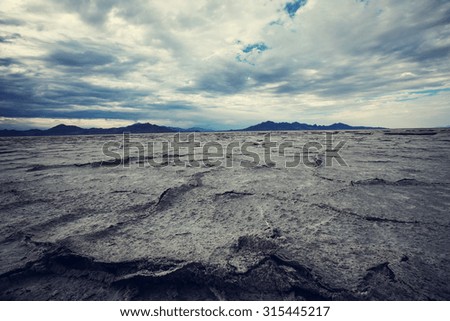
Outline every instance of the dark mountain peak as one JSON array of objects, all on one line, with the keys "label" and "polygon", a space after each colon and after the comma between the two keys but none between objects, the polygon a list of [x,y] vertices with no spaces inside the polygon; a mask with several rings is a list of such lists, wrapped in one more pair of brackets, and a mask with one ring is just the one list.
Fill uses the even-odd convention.
[{"label": "dark mountain peak", "polygon": [[334,124],[327,126],[331,128],[329,129],[352,129],[353,127],[349,125],[339,122],[337,123],[332,123]]},{"label": "dark mountain peak", "polygon": [[142,128],[146,128],[151,126],[155,126],[151,124],[147,122],[148,123],[143,123],[137,122],[139,123],[135,123],[131,125],[124,127],[127,128],[137,128],[135,129]]},{"label": "dark mountain peak", "polygon": [[157,133],[170,132],[174,132],[174,130],[168,127],[164,126],[155,125],[147,122],[148,123],[136,123],[128,126],[124,128],[126,131],[129,131],[133,133]]},{"label": "dark mountain peak", "polygon": [[266,131],[287,130],[298,130],[307,129],[309,128],[304,128],[301,124],[297,122],[291,123],[285,122],[281,122],[277,123],[272,121],[266,121],[259,124],[243,129],[245,131]]},{"label": "dark mountain peak", "polygon": [[352,127],[350,125],[340,122],[336,122],[338,123],[334,123],[331,125],[340,126],[345,126]]},{"label": "dark mountain peak", "polygon": [[77,126],[73,125],[58,124],[60,125],[57,125],[47,130],[59,130],[76,129],[83,129]]},{"label": "dark mountain peak", "polygon": [[60,124],[56,126],[49,129],[45,131],[47,134],[58,135],[74,135],[81,134],[84,129],[73,125],[71,125]]},{"label": "dark mountain peak", "polygon": [[70,125],[63,124],[59,124],[55,126],[49,129],[65,128],[76,127],[78,126]]}]

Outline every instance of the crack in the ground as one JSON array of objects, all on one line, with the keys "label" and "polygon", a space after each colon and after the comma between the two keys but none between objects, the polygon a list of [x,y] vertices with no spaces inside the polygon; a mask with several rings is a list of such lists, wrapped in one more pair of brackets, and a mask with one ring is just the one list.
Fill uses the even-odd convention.
[{"label": "crack in the ground", "polygon": [[226,198],[232,199],[245,197],[246,196],[251,196],[255,195],[253,193],[245,192],[240,192],[232,190],[231,191],[227,191],[222,193],[219,193],[215,194],[215,199]]},{"label": "crack in the ground", "polygon": [[[40,259],[26,263],[23,267],[12,270],[0,275],[0,299],[15,299],[15,292],[27,284],[27,280],[45,279],[50,280],[58,278],[66,278],[70,287],[70,282],[87,287],[92,286],[92,283],[99,283],[108,292],[115,293],[128,299],[146,299],[150,298],[171,299],[169,293],[184,290],[190,291],[198,289],[209,299],[216,300],[219,296],[223,299],[248,299],[257,298],[260,294],[259,287],[265,288],[264,294],[267,298],[280,299],[295,291],[297,298],[319,300],[328,300],[338,298],[356,298],[349,291],[327,287],[314,276],[311,270],[292,260],[278,254],[266,255],[256,264],[243,274],[238,273],[215,266],[208,265],[198,262],[189,262],[172,260],[165,258],[155,259],[151,261],[143,259],[134,261],[116,262],[99,262],[89,257],[79,255],[66,248],[53,246]],[[263,276],[271,275],[272,281],[263,280]],[[90,294],[90,299],[103,299],[94,295]],[[34,299],[45,299],[41,293]],[[73,291],[82,291],[82,288],[74,288]],[[172,299],[180,299],[179,294]]]},{"label": "crack in the ground", "polygon": [[336,213],[348,215],[357,217],[364,220],[372,222],[383,222],[387,223],[406,224],[416,224],[435,225],[439,225],[443,227],[448,227],[448,226],[436,223],[431,223],[416,221],[406,221],[393,219],[383,218],[372,216],[367,216],[356,213],[352,211],[337,208],[333,206],[321,203],[319,204],[313,203],[315,204],[310,204],[312,205],[322,209],[327,209],[336,212]]},{"label": "crack in the ground", "polygon": [[377,178],[372,178],[370,179],[354,181],[350,181],[350,185],[354,186],[357,185],[367,186],[376,185],[399,186],[419,186],[440,185],[450,185],[449,183],[439,182],[434,182],[430,183],[419,181],[415,179],[402,179],[395,181],[388,181],[383,179]]},{"label": "crack in the ground", "polygon": [[208,171],[204,172],[200,172],[195,174],[190,178],[188,182],[179,186],[175,187],[168,188],[161,193],[156,202],[154,208],[159,210],[167,208],[171,206],[181,195],[185,194],[191,190],[195,188],[203,186],[202,178]]},{"label": "crack in the ground", "polygon": [[135,205],[127,209],[122,210],[122,213],[134,212],[141,213],[111,225],[105,229],[102,230],[84,234],[81,236],[94,239],[116,231],[122,227],[142,220],[159,211],[165,210],[173,205],[179,198],[181,196],[189,192],[193,189],[203,186],[202,177],[210,171],[206,171],[204,172],[196,173],[186,183],[176,187],[167,188],[161,193],[156,201],[153,200],[143,204]]}]

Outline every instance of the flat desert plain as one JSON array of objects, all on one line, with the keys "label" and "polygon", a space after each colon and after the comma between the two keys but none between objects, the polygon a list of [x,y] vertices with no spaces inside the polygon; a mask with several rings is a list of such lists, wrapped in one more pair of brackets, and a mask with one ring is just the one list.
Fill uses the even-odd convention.
[{"label": "flat desert plain", "polygon": [[[103,153],[104,143],[113,142],[108,150],[117,154],[124,153],[123,136],[8,137],[0,138],[0,299],[5,300],[450,300],[450,130],[442,129],[343,131],[331,133],[334,147],[343,142],[338,154],[345,163],[327,157],[326,132],[273,132],[271,139],[277,147],[267,149],[264,132],[195,133],[196,147],[190,150],[182,147],[178,154],[164,151],[163,144],[174,140],[174,134],[142,134],[130,135],[130,142],[140,142],[145,148],[144,153],[133,144],[129,156],[116,160]],[[223,157],[207,161],[202,146],[208,142],[224,146]],[[303,159],[294,166],[286,166],[287,160],[292,165],[296,155]],[[238,149],[243,145],[252,157]],[[149,152],[148,143],[154,143],[153,151]],[[227,148],[232,142],[236,148]]]}]

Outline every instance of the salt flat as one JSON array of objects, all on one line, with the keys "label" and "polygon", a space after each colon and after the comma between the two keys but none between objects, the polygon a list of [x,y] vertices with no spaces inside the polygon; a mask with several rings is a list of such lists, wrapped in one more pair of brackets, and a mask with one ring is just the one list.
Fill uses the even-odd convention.
[{"label": "salt flat", "polygon": [[[115,142],[110,150],[120,154],[124,149],[123,136],[16,137],[0,139],[0,300],[272,300],[450,300],[450,130],[425,130],[345,131],[332,133],[334,146],[345,141],[339,153],[347,166],[335,161],[327,165],[326,149],[311,148],[306,155],[304,145],[314,142],[325,146],[326,132],[274,132],[270,137],[277,145],[270,154],[272,162],[266,162],[265,133],[228,132],[224,133],[197,133],[194,138],[201,145],[192,150],[180,149],[177,164],[163,148],[163,143],[173,141],[174,134],[153,134],[131,135],[130,142],[141,142],[146,149],[139,154],[135,147],[121,164],[102,153],[105,142]],[[202,146],[208,142],[224,145],[223,158],[217,158],[218,162],[207,162]],[[250,158],[238,148],[227,154],[226,146],[234,142],[254,153]],[[305,158],[297,166],[285,167],[296,153]],[[148,149],[148,142],[156,143],[152,154]],[[280,152],[279,147],[283,142],[289,147]],[[197,163],[187,162],[191,156]]]}]

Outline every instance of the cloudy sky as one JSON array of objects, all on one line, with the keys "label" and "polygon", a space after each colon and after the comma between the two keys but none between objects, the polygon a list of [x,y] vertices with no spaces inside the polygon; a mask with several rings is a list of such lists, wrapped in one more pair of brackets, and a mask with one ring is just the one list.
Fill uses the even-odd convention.
[{"label": "cloudy sky", "polygon": [[367,125],[391,127],[422,127],[450,125],[450,1],[446,0],[263,0],[245,1],[211,0],[97,0],[2,0],[0,8],[0,128],[50,127],[60,123],[73,124],[85,127],[110,127],[148,121],[155,124],[184,127],[197,126],[216,129],[241,128],[266,120],[328,124],[339,121],[355,125]]}]

